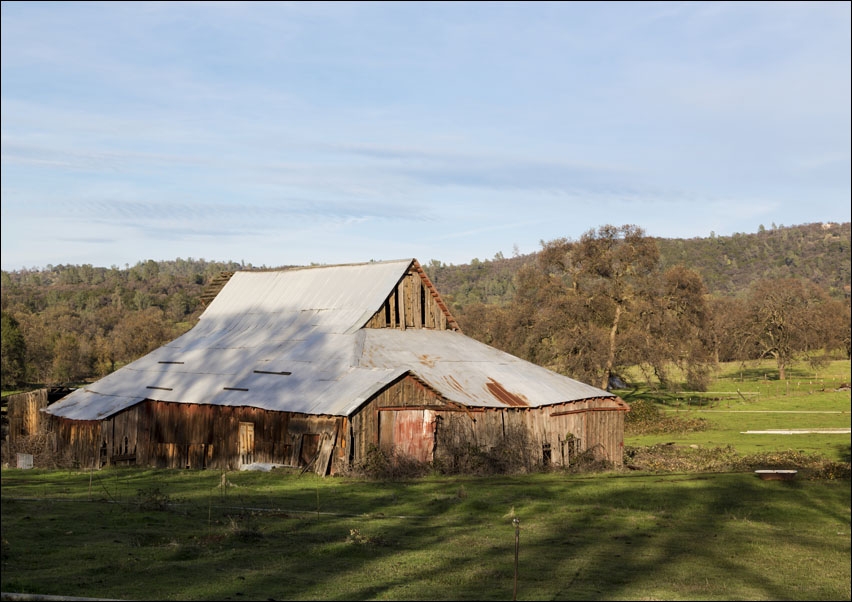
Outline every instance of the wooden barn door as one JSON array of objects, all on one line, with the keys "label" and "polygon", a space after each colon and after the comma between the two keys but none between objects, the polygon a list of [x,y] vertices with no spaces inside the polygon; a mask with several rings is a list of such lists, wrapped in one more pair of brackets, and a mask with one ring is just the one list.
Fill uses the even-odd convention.
[{"label": "wooden barn door", "polygon": [[394,448],[397,453],[409,456],[421,462],[432,462],[435,443],[435,412],[430,410],[413,409],[411,410],[388,410],[379,412],[379,442],[382,449],[388,451]]},{"label": "wooden barn door", "polygon": [[246,422],[239,422],[239,445],[240,465],[247,465],[254,462],[254,424]]}]

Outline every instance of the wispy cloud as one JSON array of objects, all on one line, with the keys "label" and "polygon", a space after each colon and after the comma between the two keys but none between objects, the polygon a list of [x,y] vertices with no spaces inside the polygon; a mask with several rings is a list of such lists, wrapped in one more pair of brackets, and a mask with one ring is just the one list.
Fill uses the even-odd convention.
[{"label": "wispy cloud", "polygon": [[[848,221],[850,213],[850,7],[848,3],[355,3],[2,3],[2,267],[51,262],[134,263],[133,255],[212,257],[235,253],[256,263],[331,262],[414,254],[455,262],[517,245],[526,253],[548,238],[577,235],[603,223],[635,223],[662,237],[754,230],[760,222]],[[264,260],[269,253],[292,260]]]}]

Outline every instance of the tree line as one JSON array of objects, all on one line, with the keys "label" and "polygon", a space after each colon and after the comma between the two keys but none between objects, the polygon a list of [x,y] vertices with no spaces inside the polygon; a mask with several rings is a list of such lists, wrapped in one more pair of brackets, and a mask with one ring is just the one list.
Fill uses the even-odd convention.
[{"label": "tree line", "polygon": [[75,383],[105,375],[175,338],[192,327],[203,308],[200,298],[207,282],[222,272],[252,267],[232,262],[211,262],[189,258],[166,262],[144,261],[124,268],[63,265],[9,272],[3,270],[0,303],[2,323],[2,387],[6,389],[32,384],[55,385]]},{"label": "tree line", "polygon": [[[832,229],[797,226],[795,235],[772,234],[773,239],[798,241],[798,260],[759,259],[770,247],[766,230],[753,237],[764,251],[749,251],[744,258],[727,253],[713,257],[713,238],[687,241],[653,239],[635,225],[607,225],[587,231],[579,240],[558,239],[541,243],[539,253],[450,266],[432,260],[423,267],[446,299],[466,334],[515,355],[605,389],[632,366],[638,366],[647,378],[667,387],[705,388],[716,362],[773,358],[783,379],[793,360],[823,361],[828,351],[850,355],[849,254],[849,224]],[[253,268],[250,264],[189,259],[106,268],[70,265],[2,272],[2,388],[70,384],[100,377],[170,341],[192,327],[204,307],[201,299],[206,287],[221,273]],[[713,266],[730,263],[758,266],[762,271],[747,284],[739,271],[729,270],[744,283],[725,285]],[[816,259],[841,274],[813,269],[814,278],[803,277],[796,272]],[[727,250],[753,248],[737,238],[737,244],[721,241]],[[709,289],[702,274],[716,277],[715,289]],[[686,263],[691,257],[698,267]],[[763,267],[773,265],[769,275]]]},{"label": "tree line", "polygon": [[505,351],[605,389],[631,367],[639,367],[646,380],[666,388],[685,387],[691,390],[705,390],[714,367],[721,361],[744,361],[768,358],[775,360],[779,378],[784,379],[791,364],[800,359],[819,366],[834,351],[850,357],[850,297],[834,296],[811,280],[790,277],[758,279],[736,296],[710,295],[698,271],[679,264],[668,267],[661,261],[658,242],[633,225],[605,226],[587,232],[578,240],[558,239],[544,243],[533,261],[523,263],[514,276],[513,293],[507,301],[499,305],[477,302],[453,306],[462,329],[469,335]]}]

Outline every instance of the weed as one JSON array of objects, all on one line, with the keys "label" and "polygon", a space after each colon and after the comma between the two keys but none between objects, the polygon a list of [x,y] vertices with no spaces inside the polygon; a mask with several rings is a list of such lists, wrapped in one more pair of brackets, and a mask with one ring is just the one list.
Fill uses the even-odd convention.
[{"label": "weed", "polygon": [[255,516],[251,514],[246,515],[232,516],[228,516],[229,521],[228,530],[232,536],[241,541],[254,541],[262,539],[263,535]]},{"label": "weed", "polygon": [[162,511],[167,509],[174,502],[169,495],[161,491],[159,487],[155,487],[147,489],[138,489],[135,502],[140,509]]},{"label": "weed", "polygon": [[624,464],[628,469],[655,472],[746,472],[761,469],[794,469],[800,471],[805,478],[816,480],[825,480],[850,479],[850,463],[831,461],[819,456],[815,456],[792,450],[741,455],[731,446],[708,448],[679,446],[671,444],[658,444],[645,447],[625,447]]},{"label": "weed", "polygon": [[421,462],[410,456],[399,453],[394,449],[387,451],[373,445],[368,449],[364,460],[355,467],[354,474],[375,480],[391,480],[408,479],[423,476],[431,470],[428,463]]}]

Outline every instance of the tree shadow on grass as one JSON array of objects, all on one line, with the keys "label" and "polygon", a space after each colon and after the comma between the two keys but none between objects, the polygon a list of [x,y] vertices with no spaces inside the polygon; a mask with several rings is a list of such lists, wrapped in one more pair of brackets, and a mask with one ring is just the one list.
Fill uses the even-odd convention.
[{"label": "tree shadow on grass", "polygon": [[[519,517],[518,599],[738,599],[836,599],[845,595],[834,582],[797,589],[795,580],[817,579],[800,558],[812,558],[830,564],[840,558],[834,574],[848,578],[848,482],[830,490],[820,483],[761,481],[750,474],[688,475],[619,474],[570,476],[555,474],[512,477],[426,479],[394,483],[333,479],[281,477],[287,486],[276,487],[274,478],[231,476],[237,486],[222,504],[223,495],[155,512],[105,503],[53,504],[36,513],[58,516],[66,505],[80,529],[51,536],[51,548],[37,554],[25,551],[24,517],[8,523],[4,505],[4,537],[15,544],[3,566],[35,579],[35,593],[124,598],[147,592],[141,599],[232,600],[309,599],[502,600],[513,596],[515,533],[511,518]],[[825,531],[827,524],[847,534],[828,546],[808,526]],[[16,504],[15,509],[30,516],[39,509]],[[63,566],[57,550],[67,546]],[[157,484],[169,491],[168,477]]]}]

